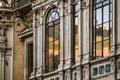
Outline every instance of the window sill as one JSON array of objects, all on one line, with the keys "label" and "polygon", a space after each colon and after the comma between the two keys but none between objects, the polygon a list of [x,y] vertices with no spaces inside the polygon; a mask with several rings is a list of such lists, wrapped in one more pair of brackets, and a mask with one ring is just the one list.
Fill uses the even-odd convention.
[{"label": "window sill", "polygon": [[90,63],[94,63],[98,62],[105,61],[110,59],[109,55],[108,57],[97,59],[90,61]]},{"label": "window sill", "polygon": [[44,77],[47,76],[56,74],[60,71],[57,70],[55,71],[54,71],[46,73],[43,74]]}]

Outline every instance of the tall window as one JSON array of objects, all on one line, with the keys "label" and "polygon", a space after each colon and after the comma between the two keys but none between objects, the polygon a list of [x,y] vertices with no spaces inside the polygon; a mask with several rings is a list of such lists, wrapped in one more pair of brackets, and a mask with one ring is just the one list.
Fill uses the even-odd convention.
[{"label": "tall window", "polygon": [[46,56],[45,54],[46,58],[45,61],[46,59],[46,72],[48,72],[56,70],[58,67],[58,65],[60,61],[59,55],[60,53],[60,29],[59,22],[60,24],[58,9],[57,8],[53,8],[53,10],[52,8],[48,15],[46,23],[46,31],[45,29],[46,33],[46,41],[45,42],[46,46],[45,50],[46,48],[45,52],[46,50]]},{"label": "tall window", "polygon": [[28,76],[29,78],[31,74],[33,69],[33,44],[34,43],[30,42],[27,44],[27,48],[28,58]]},{"label": "tall window", "polygon": [[74,6],[73,4],[74,11],[73,15],[74,19],[74,23],[73,30],[74,31],[73,33],[74,41],[73,39],[74,43],[74,60],[75,62],[78,58],[78,4],[77,0],[74,0]]},{"label": "tall window", "polygon": [[107,57],[109,55],[109,51],[111,47],[112,39],[112,0],[94,0],[93,7],[93,59],[95,59],[103,57]]}]

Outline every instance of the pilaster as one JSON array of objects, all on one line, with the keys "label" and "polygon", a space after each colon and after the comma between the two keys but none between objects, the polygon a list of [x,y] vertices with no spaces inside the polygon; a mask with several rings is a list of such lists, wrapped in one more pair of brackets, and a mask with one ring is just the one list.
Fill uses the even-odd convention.
[{"label": "pilaster", "polygon": [[[61,0],[59,5],[60,15],[60,63],[58,67],[59,70],[62,70],[64,65],[64,55],[65,57],[64,52],[64,28],[65,30],[64,25],[64,18],[65,20],[64,15],[64,2],[62,1]],[[61,78],[61,80],[62,80],[62,79]]]},{"label": "pilaster", "polygon": [[83,76],[82,72],[81,67],[77,67],[76,69],[77,73],[77,80],[82,80],[82,74]]},{"label": "pilaster", "polygon": [[64,76],[63,72],[59,72],[59,80],[64,80]]},{"label": "pilaster", "polygon": [[2,80],[2,56],[0,52],[0,80]]},{"label": "pilaster", "polygon": [[72,73],[70,69],[66,70],[66,75],[65,76],[66,80],[72,80]]},{"label": "pilaster", "polygon": [[2,57],[1,58],[1,65],[2,63],[1,68],[1,74],[2,72],[1,76],[1,80],[5,80],[5,74],[4,76],[5,72],[5,57],[3,52],[0,52]]},{"label": "pilaster", "polygon": [[64,37],[65,41],[65,69],[70,68],[73,62],[72,63],[72,59],[73,55],[72,57],[73,53],[72,43],[73,45],[72,38],[72,34],[73,20],[72,11],[73,13],[72,9],[73,11],[72,7],[73,8],[72,6],[72,2],[70,1],[68,1],[67,7],[65,11],[66,12],[65,15],[66,15],[65,18],[66,19],[65,22],[66,22],[64,26],[65,28],[65,39]]},{"label": "pilaster", "polygon": [[89,23],[89,19],[90,15],[89,17],[90,12],[88,11],[90,11],[89,8],[90,10],[89,2],[90,4],[89,0],[83,0],[81,5],[82,7],[82,25],[83,29],[81,30],[84,31],[80,34],[82,34],[82,45],[83,49],[82,47],[83,53],[83,57],[82,55],[83,59],[82,57],[82,63],[84,64],[89,62],[89,54],[90,56],[89,47],[89,35],[90,37],[89,32],[89,27],[90,27]]},{"label": "pilaster", "polygon": [[39,10],[39,13],[38,16],[39,14],[38,19],[37,23],[38,21],[37,33],[38,31],[37,36],[38,36],[37,41],[38,41],[37,44],[37,72],[36,77],[40,77],[42,75],[43,71],[43,53],[44,55],[43,50],[43,44],[44,46],[43,37],[43,15],[42,6]]},{"label": "pilaster", "polygon": [[34,11],[33,14],[33,73],[32,71],[30,79],[34,79],[36,75],[37,61],[37,45],[36,47],[37,43],[37,11]]}]

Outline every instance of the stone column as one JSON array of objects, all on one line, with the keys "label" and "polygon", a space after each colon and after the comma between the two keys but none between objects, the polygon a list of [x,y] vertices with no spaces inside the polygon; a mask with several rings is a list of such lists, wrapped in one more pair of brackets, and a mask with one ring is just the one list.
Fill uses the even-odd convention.
[{"label": "stone column", "polygon": [[37,61],[37,11],[34,11],[33,14],[33,72],[31,74],[31,79],[34,79],[36,75]]},{"label": "stone column", "polygon": [[5,66],[4,62],[5,64],[4,60],[5,62],[4,53],[0,51],[2,57],[1,58],[1,71],[2,75],[1,76],[1,80],[5,80],[5,74],[4,76],[5,72],[5,68],[4,64]]},{"label": "stone column", "polygon": [[0,80],[2,80],[2,61],[1,52],[0,55]]},{"label": "stone column", "polygon": [[64,23],[65,30],[65,34],[64,32],[65,38],[64,37],[65,41],[65,45],[64,50],[65,48],[65,54],[64,52],[65,56],[65,69],[70,68],[70,67],[72,64],[72,59],[73,55],[72,57],[73,53],[73,48],[72,44],[73,45],[72,38],[72,34],[73,20],[72,11],[73,13],[72,9],[73,11],[72,7],[73,9],[72,5],[72,1],[70,1],[72,0],[68,1],[67,7],[65,9],[65,25]]},{"label": "stone column", "polygon": [[[43,10],[42,12],[43,7],[42,6],[39,10],[39,13],[38,16],[39,14],[38,19],[37,23],[38,21],[37,34],[38,38],[37,39],[37,46],[36,44],[37,48],[37,75],[35,76],[40,77],[41,76],[43,72],[42,73],[43,67],[43,63],[42,65],[43,61],[43,44],[44,46],[43,37]],[[40,80],[41,80],[41,79],[40,78]]]},{"label": "stone column", "polygon": [[113,13],[112,18],[113,16],[112,21],[113,25],[112,26],[112,36],[113,34],[112,39],[112,46],[110,50],[110,54],[111,58],[110,57],[111,65],[111,72],[112,74],[110,75],[114,77],[112,77],[113,79],[111,80],[115,79],[113,80],[117,80],[117,58],[116,54],[120,54],[119,49],[120,51],[120,45],[119,47],[120,42],[119,44],[120,40],[120,36],[119,38],[120,33],[119,28],[120,30],[120,25],[119,27],[120,23],[119,21],[120,21],[119,11],[120,13],[119,9],[120,11],[119,7],[120,5],[117,3],[120,2],[119,0],[113,0],[112,3],[112,8],[113,6],[112,10],[113,8],[112,13],[113,11],[112,15]]},{"label": "stone column", "polygon": [[89,23],[89,16],[90,18],[89,13],[90,15],[89,11],[89,7],[90,9],[89,4],[89,0],[83,0],[82,3],[82,24],[83,30],[82,28],[83,32],[81,33],[83,37],[82,36],[82,41],[83,45],[82,43],[83,51],[83,56],[82,63],[88,63],[89,61],[89,53],[90,55],[89,50],[89,26],[90,28]]},{"label": "stone column", "polygon": [[82,0],[81,4],[82,12],[82,28],[83,26],[82,30],[82,34],[81,32],[82,36],[82,48],[83,46],[82,51],[82,65],[83,63],[82,69],[83,67],[82,71],[83,75],[82,73],[82,80],[90,80],[90,72],[91,74],[90,69],[90,64],[89,66],[90,58],[90,51],[89,47],[90,43],[89,44],[90,40],[90,37],[89,39],[90,33],[90,20],[89,22],[90,18],[90,0]]},{"label": "stone column", "polygon": [[60,63],[58,69],[61,70],[63,69],[64,63],[64,28],[65,30],[64,25],[64,18],[65,20],[64,15],[64,2],[62,1],[61,0],[59,5],[60,19]]},{"label": "stone column", "polygon": [[78,58],[77,65],[80,65],[82,60],[82,27],[83,29],[82,24],[82,13],[81,4],[81,0],[79,0],[78,3],[78,15],[79,19],[78,22],[79,20],[78,25],[78,42],[79,40],[78,47]]}]

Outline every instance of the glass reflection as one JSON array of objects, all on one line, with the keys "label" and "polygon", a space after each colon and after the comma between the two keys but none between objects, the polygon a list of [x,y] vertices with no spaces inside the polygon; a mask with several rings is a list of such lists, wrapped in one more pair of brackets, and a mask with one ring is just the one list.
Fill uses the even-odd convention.
[{"label": "glass reflection", "polygon": [[48,21],[46,23],[46,56],[45,54],[46,58],[46,72],[48,72],[56,70],[58,67],[60,59],[59,56],[60,52],[59,54],[60,50],[60,46],[59,48],[60,44],[60,37],[59,22],[59,16],[58,11],[55,7],[53,10],[51,10],[49,14],[47,19]]},{"label": "glass reflection", "polygon": [[51,11],[48,19],[48,22],[51,22],[60,18],[59,17],[57,10],[55,11]]},{"label": "glass reflection", "polygon": [[103,9],[103,18],[104,16],[103,20],[104,19],[103,21],[105,22],[109,21],[109,4],[107,7],[106,5]]},{"label": "glass reflection", "polygon": [[78,60],[78,3],[75,3],[74,8],[75,11],[74,16],[74,62]]},{"label": "glass reflection", "polygon": [[53,41],[53,28],[51,28],[53,27],[49,28],[49,42],[52,41]]},{"label": "glass reflection", "polygon": [[96,12],[96,24],[101,24],[102,22],[102,9],[100,8],[101,9],[97,9]]},{"label": "glass reflection", "polygon": [[109,55],[109,51],[111,46],[112,40],[112,3],[108,0],[94,0],[95,5],[94,3],[93,16],[94,14],[93,19],[93,36],[94,34],[93,39],[94,40],[93,43],[94,43],[93,46],[93,55],[94,59],[101,57],[107,57]]},{"label": "glass reflection", "polygon": [[100,41],[101,42],[97,42],[96,45],[96,58],[101,58],[102,56],[102,42]]},{"label": "glass reflection", "polygon": [[104,40],[103,44],[104,43],[103,47],[104,45],[103,52],[104,53],[103,56],[105,57],[109,55],[108,52],[109,54],[109,40],[108,39]]}]

